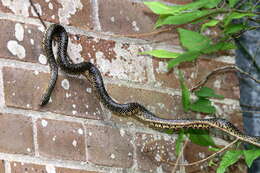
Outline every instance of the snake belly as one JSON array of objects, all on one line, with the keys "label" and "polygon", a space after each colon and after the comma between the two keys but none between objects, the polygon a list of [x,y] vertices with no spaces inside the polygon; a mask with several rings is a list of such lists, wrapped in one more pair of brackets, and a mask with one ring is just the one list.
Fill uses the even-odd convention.
[{"label": "snake belly", "polygon": [[[72,74],[81,74],[85,76],[91,84],[96,94],[98,99],[111,111],[116,114],[120,116],[131,117],[135,118],[144,123],[156,128],[165,129],[171,129],[194,128],[216,128],[221,130],[243,141],[260,147],[260,138],[252,136],[246,135],[241,132],[230,122],[224,119],[219,118],[199,119],[164,119],[158,117],[148,110],[142,105],[135,102],[123,104],[118,103],[111,98],[107,92],[104,86],[103,79],[100,72],[96,66],[90,62],[83,62],[75,64],[72,62],[67,54],[68,38],[67,32],[63,26],[56,24],[52,24],[46,31],[43,41],[43,50],[47,56],[51,71],[51,78],[49,84],[49,86],[43,96],[41,105],[48,103],[49,98],[54,87],[57,79],[58,70],[58,66],[67,73]],[[53,53],[52,46],[52,42],[54,38],[57,42],[58,46],[57,57],[57,63]]]}]

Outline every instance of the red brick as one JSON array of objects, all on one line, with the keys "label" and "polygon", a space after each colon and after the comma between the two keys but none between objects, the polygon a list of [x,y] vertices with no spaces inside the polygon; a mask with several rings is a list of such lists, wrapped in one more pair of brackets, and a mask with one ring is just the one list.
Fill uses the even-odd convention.
[{"label": "red brick", "polygon": [[32,124],[31,118],[22,116],[21,115],[5,114],[0,114],[0,122],[1,126],[0,131],[0,152],[7,153],[22,154],[33,155],[34,153],[33,137]]},{"label": "red brick", "polygon": [[[36,71],[25,70],[16,68],[7,68],[9,67],[3,69],[4,77],[4,84],[5,102],[7,106],[28,109],[44,111],[49,111],[63,114],[73,116],[90,118],[95,119],[102,119],[102,112],[99,101],[95,98],[93,92],[89,93],[90,84],[85,80],[81,80],[76,78],[60,76],[56,84],[52,97],[52,102],[48,104],[42,108],[38,106],[45,88],[48,84],[49,80],[49,74],[39,73]],[[64,86],[62,87],[62,83]]]},{"label": "red brick", "polygon": [[[202,80],[211,72],[215,69],[224,66],[231,65],[217,61],[202,59],[197,60],[199,61],[194,62],[184,63],[179,66],[183,72],[186,80],[185,81],[189,88],[190,88]],[[206,82],[205,86],[209,87],[215,90],[219,94],[223,95],[227,98],[238,99],[239,97],[239,93],[238,80],[233,70],[230,72],[226,72],[214,75]],[[154,72],[156,79],[158,85],[166,87],[175,88],[179,88],[179,83],[177,75],[171,71],[167,73],[166,65],[166,61],[161,61],[157,59],[154,59]]]},{"label": "red brick", "polygon": [[65,168],[56,168],[56,173],[97,173],[99,172],[90,171],[80,170]]},{"label": "red brick", "polygon": [[3,159],[1,162],[0,160],[0,173],[5,173],[4,163]]},{"label": "red brick", "polygon": [[43,53],[41,49],[41,43],[43,35],[43,32],[41,31],[34,25],[25,24],[8,20],[0,20],[0,23],[2,31],[5,31],[5,34],[1,34],[0,37],[1,40],[0,51],[1,58],[8,58],[15,59],[23,61],[36,62],[40,62],[38,61],[40,54],[44,54]]},{"label": "red brick", "polygon": [[[72,25],[83,28],[88,30],[93,28],[92,15],[92,5],[90,0],[81,1],[80,4],[76,4],[76,1],[72,1],[70,2],[64,1],[60,3],[62,1],[55,0],[49,1],[51,2],[33,0],[34,3],[36,7],[37,7],[42,19],[51,22],[64,24],[68,25]],[[20,15],[26,17],[31,17],[38,18],[33,10],[32,6],[29,4],[29,0],[25,2],[21,1],[14,3],[11,0],[10,3],[6,3],[0,2],[0,11],[8,13],[12,13],[18,15]]]},{"label": "red brick", "polygon": [[117,167],[128,168],[132,166],[133,164],[133,152],[132,137],[130,133],[122,129],[119,130],[117,129],[105,126],[87,125],[87,143],[88,161],[98,165],[109,166],[113,166]]},{"label": "red brick", "polygon": [[16,162],[12,162],[10,163],[11,167],[11,173],[47,173],[47,171],[44,165],[39,165],[27,163]]},{"label": "red brick", "polygon": [[174,139],[173,138],[165,139],[161,136],[156,136],[151,134],[141,133],[137,133],[136,136],[136,142],[135,144],[137,148],[136,153],[137,151],[137,157],[138,169],[143,172],[143,171],[148,172],[158,172],[159,167],[161,166],[164,171],[164,172],[171,173],[171,172],[173,168],[172,166],[166,163],[167,162],[174,162],[176,159],[174,148],[175,144],[173,143]]},{"label": "red brick", "polygon": [[37,122],[37,131],[39,150],[39,154],[44,157],[68,160],[85,161],[85,144],[84,129],[82,125],[78,123],[67,122],[47,119],[38,119]]},{"label": "red brick", "polygon": [[[150,11],[144,4],[130,1],[131,0],[123,0],[119,1],[115,0],[100,0],[99,5],[99,18],[101,25],[101,30],[108,32],[112,32],[118,34],[126,35],[133,34],[148,33],[152,31],[154,27],[157,16]],[[167,33],[157,34],[148,37],[149,39],[160,41],[169,41],[173,44],[178,44],[177,34],[176,32]],[[147,37],[139,37],[143,39]]]},{"label": "red brick", "polygon": [[172,96],[168,94],[158,92],[149,90],[134,88],[132,88],[124,86],[120,86],[112,84],[108,84],[107,87],[108,92],[112,97],[113,98],[120,103],[135,102],[137,102],[145,106],[151,111],[155,113],[158,117],[169,119],[174,119],[179,117],[183,117],[183,112],[181,104],[180,96]]}]

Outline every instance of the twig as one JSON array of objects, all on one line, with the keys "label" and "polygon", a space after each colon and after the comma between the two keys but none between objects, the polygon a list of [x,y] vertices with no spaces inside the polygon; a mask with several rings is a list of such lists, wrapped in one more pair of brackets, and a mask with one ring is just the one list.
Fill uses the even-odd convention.
[{"label": "twig", "polygon": [[176,160],[176,164],[175,164],[173,169],[172,172],[173,173],[175,173],[177,168],[179,165],[178,164],[182,155],[183,155],[184,150],[188,143],[188,139],[186,139],[184,143],[181,151],[178,156]]},{"label": "twig", "polygon": [[41,17],[35,5],[33,4],[32,0],[29,0],[30,3],[33,8],[34,11],[37,15],[39,19],[43,26],[44,26],[44,27],[46,31],[47,27]]},{"label": "twig", "polygon": [[202,163],[214,157],[218,154],[224,151],[228,148],[233,145],[240,140],[237,138],[235,138],[237,139],[233,141],[221,149],[215,153],[209,156],[208,157],[198,161],[190,163],[184,164],[179,164],[168,161],[161,159],[161,161],[167,163],[171,165],[184,166],[191,166],[196,165],[200,163]]},{"label": "twig", "polygon": [[206,77],[195,85],[195,86],[190,89],[190,91],[192,91],[196,90],[205,84],[209,79],[209,78],[217,73],[225,71],[234,70],[238,71],[242,74],[243,74],[247,76],[256,82],[260,84],[260,80],[259,80],[255,78],[247,72],[244,71],[238,67],[234,65],[230,65],[232,66],[224,66],[213,70],[213,71],[206,75]]}]

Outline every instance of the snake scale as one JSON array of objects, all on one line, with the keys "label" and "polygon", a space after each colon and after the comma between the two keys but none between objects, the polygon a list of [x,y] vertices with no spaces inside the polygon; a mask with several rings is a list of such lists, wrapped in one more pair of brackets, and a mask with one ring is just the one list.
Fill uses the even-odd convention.
[{"label": "snake scale", "polygon": [[[150,126],[162,129],[171,129],[194,128],[216,128],[221,130],[243,141],[260,147],[260,138],[246,135],[239,131],[233,124],[228,121],[224,119],[219,118],[201,119],[166,119],[160,118],[155,115],[140,104],[135,102],[131,103],[122,104],[118,103],[111,98],[107,92],[104,86],[103,80],[100,72],[96,66],[90,62],[83,62],[75,64],[72,62],[67,54],[68,38],[67,32],[63,26],[56,24],[52,24],[46,31],[44,37],[42,46],[44,52],[47,57],[51,72],[51,76],[50,80],[49,85],[44,94],[41,101],[41,106],[42,106],[48,103],[51,94],[56,82],[58,75],[58,66],[67,73],[72,74],[81,74],[85,76],[91,84],[98,98],[109,110],[118,115],[128,117],[132,117],[137,119]],[[57,41],[58,46],[57,57],[57,62],[55,59],[53,51],[52,43],[54,39]]]}]

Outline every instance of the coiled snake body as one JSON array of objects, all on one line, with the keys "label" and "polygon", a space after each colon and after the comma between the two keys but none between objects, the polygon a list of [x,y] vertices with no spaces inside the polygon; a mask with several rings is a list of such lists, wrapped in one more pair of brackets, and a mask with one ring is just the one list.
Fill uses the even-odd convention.
[{"label": "coiled snake body", "polygon": [[[109,110],[118,115],[128,117],[126,116],[130,116],[135,118],[153,127],[164,129],[170,129],[193,128],[217,128],[241,140],[260,147],[260,141],[259,137],[249,136],[242,133],[231,123],[227,120],[218,118],[202,119],[163,119],[158,117],[151,112],[146,109],[145,107],[138,103],[132,102],[134,103],[120,104],[113,100],[106,91],[100,71],[90,62],[84,62],[76,64],[72,63],[70,59],[67,54],[68,36],[66,31],[63,26],[56,24],[52,24],[46,31],[43,41],[43,50],[46,55],[47,56],[51,71],[51,78],[48,87],[43,96],[41,103],[42,106],[48,103],[51,93],[55,85],[58,75],[58,66],[64,71],[71,74],[81,74],[85,76],[90,82],[96,92],[96,94],[99,99]],[[52,42],[55,37],[58,45],[57,58],[57,63],[53,53],[52,46]]]}]

